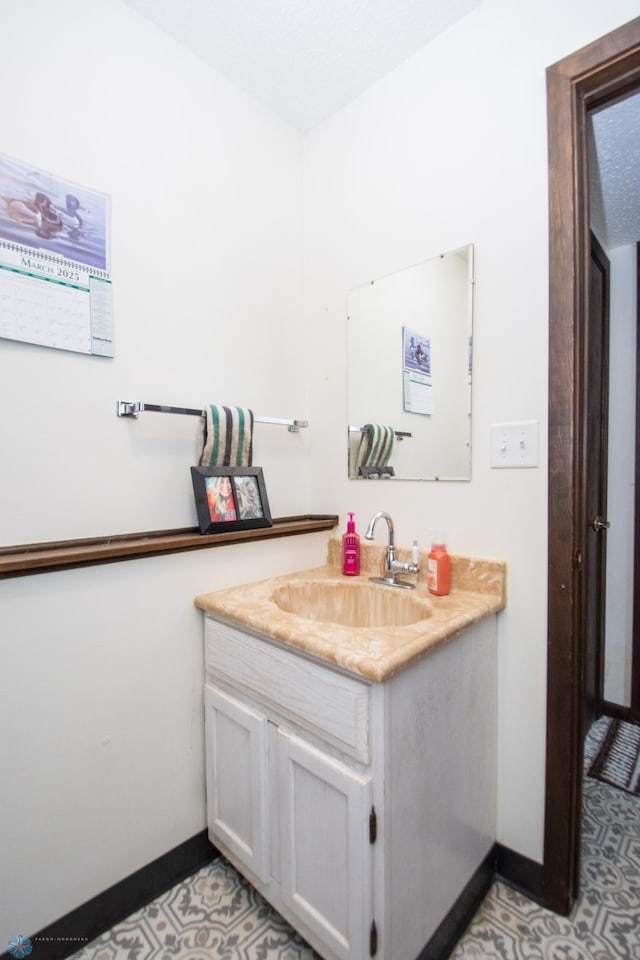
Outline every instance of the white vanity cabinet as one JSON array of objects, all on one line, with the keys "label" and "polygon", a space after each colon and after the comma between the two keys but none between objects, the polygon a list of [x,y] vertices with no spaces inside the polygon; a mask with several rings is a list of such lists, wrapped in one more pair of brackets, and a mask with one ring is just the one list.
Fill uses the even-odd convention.
[{"label": "white vanity cabinet", "polygon": [[207,812],[210,839],[325,960],[415,960],[492,846],[495,838],[495,616],[480,622],[384,682],[375,683],[207,614],[205,619],[206,689]]},{"label": "white vanity cabinet", "polygon": [[373,889],[369,829],[372,800],[369,733],[371,685],[208,617],[206,621],[206,684],[207,804],[210,838],[288,920],[327,957],[358,960],[369,955],[370,928],[373,921]]}]

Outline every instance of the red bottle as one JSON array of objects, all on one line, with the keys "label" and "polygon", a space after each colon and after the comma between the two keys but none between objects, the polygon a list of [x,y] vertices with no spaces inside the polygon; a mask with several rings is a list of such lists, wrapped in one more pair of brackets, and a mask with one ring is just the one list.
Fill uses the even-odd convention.
[{"label": "red bottle", "polygon": [[445,544],[441,543],[433,543],[432,547],[427,559],[427,583],[429,591],[436,596],[445,596],[449,594],[451,583],[451,561],[450,556],[447,552]]},{"label": "red bottle", "polygon": [[359,574],[360,564],[360,537],[355,531],[354,513],[348,513],[349,519],[347,525],[347,532],[343,534],[342,541],[342,574],[350,576],[354,576]]}]

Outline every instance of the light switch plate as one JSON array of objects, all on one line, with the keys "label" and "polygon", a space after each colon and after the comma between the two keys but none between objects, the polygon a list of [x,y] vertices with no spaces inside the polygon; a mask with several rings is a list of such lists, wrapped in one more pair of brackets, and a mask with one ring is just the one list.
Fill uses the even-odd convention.
[{"label": "light switch plate", "polygon": [[538,466],[538,421],[533,421],[524,422],[495,424],[491,425],[491,468],[529,468]]}]

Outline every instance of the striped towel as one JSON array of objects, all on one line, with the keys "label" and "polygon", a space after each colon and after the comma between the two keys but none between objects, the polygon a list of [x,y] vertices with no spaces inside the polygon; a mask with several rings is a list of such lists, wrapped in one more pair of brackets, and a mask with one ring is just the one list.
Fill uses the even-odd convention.
[{"label": "striped towel", "polygon": [[356,471],[358,475],[369,476],[393,475],[393,468],[388,466],[388,462],[392,453],[395,436],[394,427],[377,424],[365,424],[362,428],[362,435],[356,459]]},{"label": "striped towel", "polygon": [[205,409],[199,466],[252,466],[253,442],[252,438],[254,417],[252,411],[248,408],[211,405]]}]

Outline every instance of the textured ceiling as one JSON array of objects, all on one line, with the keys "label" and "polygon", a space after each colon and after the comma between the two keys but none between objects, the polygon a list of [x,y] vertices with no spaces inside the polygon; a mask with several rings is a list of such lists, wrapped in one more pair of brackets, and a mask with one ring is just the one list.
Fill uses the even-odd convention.
[{"label": "textured ceiling", "polygon": [[589,153],[592,220],[600,237],[609,249],[640,240],[640,91],[593,114],[591,118],[592,136]]},{"label": "textured ceiling", "polygon": [[298,0],[124,0],[128,4],[259,101],[298,128],[306,132],[348,102],[481,3],[480,0]]},{"label": "textured ceiling", "polygon": [[[131,7],[253,97],[301,131],[307,131],[327,118],[480,4],[484,0],[124,0]],[[640,94],[593,115],[590,150],[591,196],[599,236],[607,248],[640,241]]]}]

